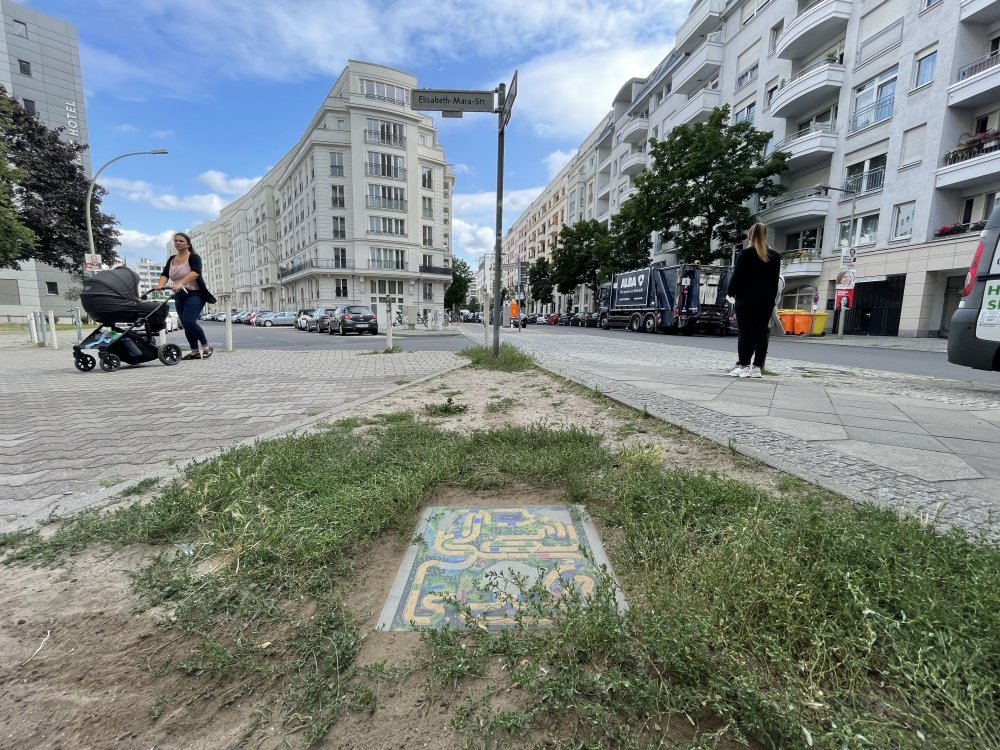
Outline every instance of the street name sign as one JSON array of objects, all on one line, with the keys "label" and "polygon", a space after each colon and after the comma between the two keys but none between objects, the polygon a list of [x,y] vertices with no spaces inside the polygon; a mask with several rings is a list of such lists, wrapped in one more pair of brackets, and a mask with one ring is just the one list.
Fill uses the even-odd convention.
[{"label": "street name sign", "polygon": [[506,128],[512,113],[512,108],[516,97],[518,76],[516,69],[511,82],[506,92],[501,115],[501,130]]},{"label": "street name sign", "polygon": [[447,90],[425,89],[414,89],[411,93],[411,107],[415,110],[429,110],[446,112],[494,112],[494,91]]}]

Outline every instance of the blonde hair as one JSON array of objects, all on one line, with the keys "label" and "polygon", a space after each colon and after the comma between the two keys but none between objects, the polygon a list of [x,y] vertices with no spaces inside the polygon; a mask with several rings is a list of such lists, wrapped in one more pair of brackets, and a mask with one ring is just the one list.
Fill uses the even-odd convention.
[{"label": "blonde hair", "polygon": [[758,256],[762,262],[767,262],[769,258],[769,251],[766,242],[766,226],[762,223],[757,222],[751,228],[748,237],[748,243],[755,248]]}]

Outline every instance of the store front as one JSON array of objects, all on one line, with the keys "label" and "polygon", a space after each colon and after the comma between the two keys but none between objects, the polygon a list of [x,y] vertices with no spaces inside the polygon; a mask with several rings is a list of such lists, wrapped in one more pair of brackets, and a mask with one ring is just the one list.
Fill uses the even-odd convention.
[{"label": "store front", "polygon": [[[904,273],[899,275],[859,277],[855,281],[852,307],[847,311],[844,333],[848,335],[897,336],[899,331],[906,277]],[[840,310],[835,310],[833,318],[833,330],[838,330]]]}]

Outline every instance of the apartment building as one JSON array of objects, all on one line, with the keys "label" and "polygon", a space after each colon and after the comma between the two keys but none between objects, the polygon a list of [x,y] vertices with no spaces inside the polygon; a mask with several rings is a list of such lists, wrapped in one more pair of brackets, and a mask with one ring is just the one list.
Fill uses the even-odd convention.
[{"label": "apartment building", "polygon": [[[780,178],[788,192],[754,209],[769,227],[772,246],[785,254],[786,307],[809,307],[818,295],[820,308],[832,308],[836,276],[853,256],[856,282],[853,309],[846,319],[848,333],[916,336],[945,335],[976,245],[978,230],[1000,192],[1000,0],[745,0],[701,0],[677,30],[674,48],[648,77],[625,82],[612,104],[611,123],[596,140],[597,176],[593,210],[597,219],[607,222],[633,190],[633,178],[647,166],[647,139],[663,137],[674,126],[705,121],[715,106],[730,105],[733,120],[746,120],[774,133],[771,148],[790,152],[789,170]],[[667,247],[651,258],[663,262]]]},{"label": "apartment building", "polygon": [[[75,26],[10,0],[0,0],[4,27],[0,35],[0,84],[29,111],[35,113],[48,128],[64,128],[63,139],[88,144],[87,121],[77,36]],[[79,304],[65,299],[64,295],[73,285],[69,274],[45,264],[32,261],[21,264],[20,270],[0,269],[0,319],[20,320],[32,311],[51,310],[58,316],[68,315]],[[90,174],[89,152],[83,152],[80,159],[86,174]]]},{"label": "apartment building", "polygon": [[195,248],[207,258],[206,282],[217,296],[231,294],[231,305],[238,308],[293,309],[351,303],[377,305],[389,302],[426,308],[443,306],[445,291],[451,280],[451,216],[454,175],[441,146],[431,118],[410,108],[410,91],[418,84],[414,76],[387,67],[350,60],[296,145],[246,195],[224,208],[217,220],[201,224],[190,232]]}]

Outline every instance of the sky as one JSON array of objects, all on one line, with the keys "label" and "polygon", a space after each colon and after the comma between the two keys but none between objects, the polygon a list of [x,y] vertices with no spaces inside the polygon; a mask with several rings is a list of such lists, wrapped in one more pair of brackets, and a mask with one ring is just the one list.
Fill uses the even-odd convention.
[{"label": "sky", "polygon": [[[145,256],[161,261],[170,235],[217,217],[219,210],[241,196],[298,141],[350,58],[411,72],[421,88],[490,90],[518,75],[518,92],[505,136],[504,223],[505,231],[567,161],[611,107],[612,98],[630,77],[645,77],[671,49],[675,30],[687,15],[692,0],[25,0],[23,4],[76,25],[79,40],[93,168],[122,153],[166,147],[168,156],[134,156],[114,163],[99,179],[108,192],[103,209],[117,218],[123,246],[117,251],[131,262]],[[478,112],[456,119],[435,117],[439,141],[455,171],[452,244],[455,256],[472,261],[494,247],[497,116]]]}]

